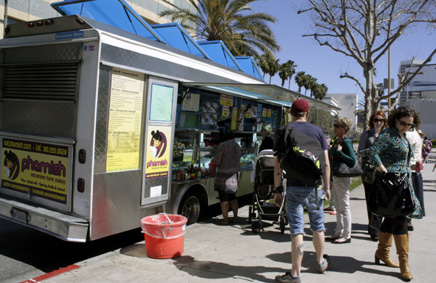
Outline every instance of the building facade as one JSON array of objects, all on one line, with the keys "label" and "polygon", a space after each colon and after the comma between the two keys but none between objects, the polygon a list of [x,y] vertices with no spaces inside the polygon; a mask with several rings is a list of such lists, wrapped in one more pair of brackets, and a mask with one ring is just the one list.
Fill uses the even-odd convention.
[{"label": "building facade", "polygon": [[[436,105],[436,64],[428,64],[422,68],[422,69],[415,77],[401,92],[399,104],[401,106],[411,106],[419,113],[422,123],[420,127],[427,137],[432,139],[436,138],[436,116],[434,113]],[[419,60],[408,60],[406,61],[401,61],[399,72],[399,76],[403,76],[408,72],[413,72],[425,61]]]},{"label": "building facade", "polygon": [[[17,22],[30,21],[47,18],[62,16],[54,10],[50,5],[51,3],[62,2],[61,0],[9,0],[5,14],[5,0],[0,2],[0,26],[1,30],[4,31],[5,15],[6,14],[8,23],[13,23]],[[163,10],[171,9],[171,5],[168,4],[161,0],[125,0],[130,6],[150,24],[159,24],[171,22],[169,18],[160,17],[159,15]],[[181,8],[193,10],[193,6],[186,0],[170,0],[171,3]],[[3,32],[1,32],[0,38],[3,38]]]},{"label": "building facade", "polygon": [[359,131],[357,127],[358,123],[358,120],[356,112],[358,103],[358,95],[355,93],[330,93],[322,100],[325,102],[336,106],[342,109],[338,110],[335,114],[339,117],[347,117],[351,119],[352,125],[352,131]]}]

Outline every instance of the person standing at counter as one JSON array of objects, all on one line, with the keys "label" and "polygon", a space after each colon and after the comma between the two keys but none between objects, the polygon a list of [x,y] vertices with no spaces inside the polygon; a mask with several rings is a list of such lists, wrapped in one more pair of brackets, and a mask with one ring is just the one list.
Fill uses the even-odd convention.
[{"label": "person standing at counter", "polygon": [[235,181],[234,177],[238,183],[239,179],[241,151],[239,144],[234,139],[234,135],[233,131],[226,127],[221,127],[219,132],[220,142],[218,146],[216,154],[213,161],[217,168],[214,183],[214,189],[218,191],[223,219],[219,221],[219,224],[227,225],[229,221],[228,217],[229,207],[232,210],[234,223],[237,221],[238,211],[238,202],[236,198],[236,191],[233,192],[229,190],[229,182]]},{"label": "person standing at counter", "polygon": [[273,149],[274,142],[270,135],[271,135],[272,129],[271,125],[266,123],[265,122],[262,126],[261,133],[263,137],[262,143],[261,144],[259,148],[259,152],[266,149]]}]

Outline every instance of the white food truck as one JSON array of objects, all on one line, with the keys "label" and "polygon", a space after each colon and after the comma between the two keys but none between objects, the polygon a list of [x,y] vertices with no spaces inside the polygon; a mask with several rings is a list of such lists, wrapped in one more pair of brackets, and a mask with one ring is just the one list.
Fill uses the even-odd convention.
[{"label": "white food truck", "polygon": [[[197,221],[201,209],[218,202],[213,187],[213,178],[207,169],[215,149],[219,123],[227,121],[234,130],[243,152],[241,182],[238,195],[253,193],[253,185],[249,179],[258,142],[261,122],[280,125],[284,107],[289,107],[298,94],[279,87],[265,84],[262,79],[242,71],[238,61],[228,56],[239,69],[223,65],[211,60],[206,52],[178,25],[174,25],[192,53],[174,47],[167,43],[171,38],[162,39],[164,26],[149,27],[123,0],[109,1],[118,8],[128,11],[131,19],[136,19],[135,33],[81,15],[73,15],[8,25],[4,39],[0,40],[0,145],[2,165],[0,193],[0,217],[36,229],[67,241],[86,242],[140,227],[140,218],[161,212],[185,214],[191,223]],[[330,105],[307,98],[314,107],[330,109]],[[259,74],[256,65],[249,58],[252,69]],[[189,166],[195,166],[195,173],[187,171]],[[63,9],[61,2],[56,8],[68,15]]]}]

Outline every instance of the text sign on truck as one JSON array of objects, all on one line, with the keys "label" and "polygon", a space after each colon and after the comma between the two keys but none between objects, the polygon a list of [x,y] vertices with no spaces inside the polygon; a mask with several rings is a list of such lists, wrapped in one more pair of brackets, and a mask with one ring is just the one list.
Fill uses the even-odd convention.
[{"label": "text sign on truck", "polygon": [[111,84],[110,103],[108,133],[108,145],[106,171],[109,172],[139,169],[140,147],[140,136],[142,113],[144,89],[144,74],[120,69],[114,68],[112,72]]},{"label": "text sign on truck", "polygon": [[3,147],[2,158],[3,162],[2,179],[2,188],[25,193],[35,196],[65,204],[67,203],[67,193],[69,168],[68,167],[69,148],[66,146],[37,142],[15,139],[3,138]]}]

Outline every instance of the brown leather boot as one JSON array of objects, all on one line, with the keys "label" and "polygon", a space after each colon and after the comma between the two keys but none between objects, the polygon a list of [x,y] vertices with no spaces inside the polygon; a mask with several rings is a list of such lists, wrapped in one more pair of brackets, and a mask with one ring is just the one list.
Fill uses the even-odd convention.
[{"label": "brown leather boot", "polygon": [[379,234],[379,239],[378,248],[375,254],[375,262],[376,264],[380,264],[380,260],[384,262],[387,266],[394,267],[400,267],[400,265],[392,261],[389,254],[392,243],[392,234],[380,231]]},{"label": "brown leather boot", "polygon": [[410,270],[408,262],[409,244],[409,236],[408,234],[404,234],[402,235],[394,235],[394,238],[398,256],[399,258],[401,276],[404,280],[409,281],[414,278],[413,277]]}]

